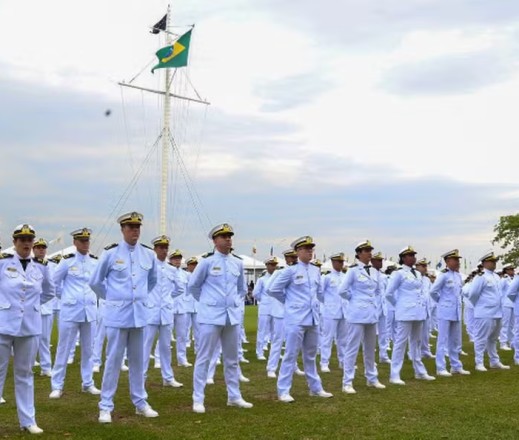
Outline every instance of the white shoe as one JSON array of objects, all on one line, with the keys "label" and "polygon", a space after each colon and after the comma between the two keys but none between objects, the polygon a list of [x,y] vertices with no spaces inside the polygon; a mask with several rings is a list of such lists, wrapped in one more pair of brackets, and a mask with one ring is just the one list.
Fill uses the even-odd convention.
[{"label": "white shoe", "polygon": [[352,385],[346,385],[342,387],[342,392],[346,393],[347,394],[356,394],[356,390],[354,389]]},{"label": "white shoe", "polygon": [[129,367],[124,364],[122,364],[120,370],[120,371],[125,372],[129,371]]},{"label": "white shoe", "polygon": [[183,387],[183,384],[179,382],[174,379],[173,379],[169,381],[163,381],[163,386],[165,387],[169,387],[178,388]]},{"label": "white shoe", "polygon": [[193,403],[193,408],[192,406],[193,412],[201,414],[205,413],[205,406],[202,404],[204,403],[195,403],[197,402]]},{"label": "white shoe", "polygon": [[6,402],[6,400],[2,397],[0,397],[0,404],[5,404]]},{"label": "white shoe", "polygon": [[499,362],[496,364],[490,365],[490,368],[493,369],[499,369],[506,370],[510,369],[510,366],[502,364],[503,363]]},{"label": "white shoe", "polygon": [[379,362],[385,364],[391,364],[391,360],[388,358],[382,358],[384,359],[380,359]]},{"label": "white shoe", "polygon": [[59,399],[62,395],[63,394],[62,390],[56,389],[57,390],[53,390],[49,395],[49,398],[52,399]]},{"label": "white shoe", "polygon": [[419,375],[415,375],[415,379],[419,380],[430,381],[434,381],[436,378],[433,376],[429,375],[426,373],[427,374]]},{"label": "white shoe", "polygon": [[466,351],[461,350],[460,353],[460,355],[464,356],[468,356],[468,353],[464,352]]},{"label": "white shoe", "polygon": [[151,353],[149,358],[151,359],[154,359],[156,357],[152,354]]},{"label": "white shoe", "polygon": [[228,400],[227,402],[227,406],[231,406],[248,409],[253,407],[253,404],[244,400],[245,399],[241,398],[237,400]]},{"label": "white shoe", "polygon": [[458,370],[455,370],[451,369],[451,374],[454,375],[456,374],[461,375],[469,375],[472,373],[469,371],[465,370],[462,368]]},{"label": "white shoe", "polygon": [[35,361],[33,365],[33,366],[37,367],[41,365],[40,364],[38,361]]},{"label": "white shoe", "polygon": [[484,365],[482,364],[478,364],[475,366],[475,370],[480,372],[484,372],[488,371]]},{"label": "white shoe", "polygon": [[42,434],[44,431],[36,425],[31,425],[29,426],[23,427],[22,430],[25,431],[29,432],[31,434]]},{"label": "white shoe", "polygon": [[71,358],[67,360],[67,365],[69,365],[73,364],[74,360],[75,359]]},{"label": "white shoe", "polygon": [[444,377],[450,377],[453,375],[446,370],[441,370],[437,372],[437,376]]},{"label": "white shoe", "polygon": [[154,364],[154,368],[157,369],[161,369],[161,363],[156,361]]},{"label": "white shoe", "polygon": [[239,381],[245,383],[251,382],[250,381],[250,379],[249,379],[242,374],[240,374]]},{"label": "white shoe", "polygon": [[243,344],[247,344],[250,342],[246,339],[242,341]]},{"label": "white shoe", "polygon": [[159,416],[158,412],[152,409],[150,405],[148,405],[141,409],[142,410],[136,409],[136,414],[139,415],[143,416],[147,418],[154,418]]},{"label": "white shoe", "polygon": [[218,358],[216,362],[216,365],[221,365],[221,363],[222,363],[220,358]]},{"label": "white shoe", "polygon": [[322,373],[329,373],[331,372],[329,366],[327,365],[321,365],[320,369]]},{"label": "white shoe", "polygon": [[429,352],[430,353],[426,353],[422,355],[423,358],[430,359],[434,359],[435,357],[435,355],[434,354]]},{"label": "white shoe", "polygon": [[250,363],[249,360],[245,359],[247,358],[242,357],[239,361],[240,363],[244,363],[246,364]]},{"label": "white shoe", "polygon": [[285,403],[290,403],[295,401],[295,399],[289,394],[285,394],[278,396],[278,400]]},{"label": "white shoe", "polygon": [[299,376],[303,376],[305,375],[304,371],[303,371],[297,367],[295,371],[295,374]]},{"label": "white shoe", "polygon": [[387,387],[378,381],[375,382],[371,383],[368,382],[367,385],[367,387],[369,387],[377,389],[384,389]]},{"label": "white shoe", "polygon": [[83,388],[82,392],[87,393],[93,395],[100,395],[101,393],[102,392],[93,385],[92,386],[85,388]]},{"label": "white shoe", "polygon": [[209,378],[206,380],[206,384],[209,385],[214,385],[214,383],[215,383],[213,378]]},{"label": "white shoe", "polygon": [[266,361],[267,360],[265,356],[261,355],[262,356],[258,356],[257,359],[258,360],[262,361]]},{"label": "white shoe", "polygon": [[318,392],[310,392],[309,395],[314,397],[329,398],[333,397],[333,394],[325,391],[323,390],[322,390]]},{"label": "white shoe", "polygon": [[512,349],[509,345],[505,344],[501,345],[500,349],[504,351],[512,351]]},{"label": "white shoe", "polygon": [[100,410],[98,420],[99,423],[107,424],[112,422],[111,414],[110,411],[104,410]]},{"label": "white shoe", "polygon": [[391,384],[403,386],[405,385],[405,382],[403,380],[399,379],[390,379],[389,382]]},{"label": "white shoe", "polygon": [[100,371],[100,365],[94,365],[93,368],[93,373],[99,373]]},{"label": "white shoe", "polygon": [[275,371],[268,371],[267,373],[267,377],[270,378],[271,378],[275,379],[277,376]]},{"label": "white shoe", "polygon": [[182,364],[178,364],[179,367],[191,367],[194,365],[190,363],[186,361],[186,362]]},{"label": "white shoe", "polygon": [[43,370],[40,372],[40,376],[51,377],[52,377],[52,375],[51,371],[47,370]]}]

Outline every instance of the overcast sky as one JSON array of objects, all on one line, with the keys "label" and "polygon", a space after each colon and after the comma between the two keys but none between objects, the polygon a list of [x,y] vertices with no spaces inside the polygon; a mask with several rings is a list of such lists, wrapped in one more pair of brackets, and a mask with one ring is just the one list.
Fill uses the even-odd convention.
[{"label": "overcast sky", "polygon": [[[519,85],[519,2],[515,0],[322,0],[318,2],[303,0],[192,0],[175,3],[172,16],[179,33],[195,22],[189,68],[177,71],[173,91],[196,97],[191,84],[212,106],[174,102],[172,119],[175,142],[180,150],[171,167],[168,228],[174,245],[190,256],[208,250],[207,229],[226,220],[236,228],[235,247],[239,253],[250,254],[255,243],[259,259],[267,256],[272,245],[278,255],[297,236],[311,234],[318,243],[317,256],[343,251],[351,256],[356,243],[368,238],[388,257],[409,244],[436,263],[440,254],[457,247],[472,265],[491,248],[492,230],[501,215],[516,214],[519,203],[518,143]],[[0,0],[0,144],[2,155],[0,166],[0,239],[6,248],[14,225],[29,221],[47,240],[63,236],[63,245],[69,245],[68,232],[81,226],[93,227],[96,238],[94,250],[120,238],[115,220],[123,211],[136,210],[144,212],[143,242],[158,235],[160,156],[154,145],[160,130],[162,105],[158,96],[120,88],[116,83],[142,73],[133,84],[154,88],[162,87],[163,71],[150,72],[155,51],[164,44],[164,37],[151,35],[148,29],[166,12],[167,0],[146,0],[72,2],[63,0],[17,2]]]}]

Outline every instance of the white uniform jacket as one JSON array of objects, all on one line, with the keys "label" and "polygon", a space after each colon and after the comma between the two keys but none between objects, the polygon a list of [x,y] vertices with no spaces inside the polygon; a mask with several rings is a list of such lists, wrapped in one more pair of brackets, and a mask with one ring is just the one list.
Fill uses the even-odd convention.
[{"label": "white uniform jacket", "polygon": [[347,323],[364,324],[374,324],[378,322],[380,313],[379,310],[381,301],[380,296],[379,275],[377,270],[371,267],[369,269],[369,275],[363,264],[350,266],[339,288],[339,293],[344,299],[348,300],[348,305],[346,319]]},{"label": "white uniform jacket", "polygon": [[216,250],[200,260],[189,279],[188,291],[198,303],[197,308],[197,323],[202,324],[211,324],[225,326],[229,321],[231,325],[241,324],[242,313],[241,309],[247,290],[244,274],[243,263],[240,258],[230,254],[223,254]]},{"label": "white uniform jacket", "polygon": [[100,257],[99,262],[90,280],[90,285],[98,297],[106,300],[104,314],[105,326],[117,328],[139,328],[147,325],[149,292],[155,287],[157,280],[155,253],[149,248],[137,243],[134,247],[123,241],[117,244],[107,247]]},{"label": "white uniform jacket", "polygon": [[505,293],[506,294],[508,299],[512,301],[514,304],[514,314],[515,316],[519,316],[519,274],[516,274],[513,279],[512,282],[508,285],[507,290]]},{"label": "white uniform jacket", "polygon": [[398,321],[421,321],[427,319],[427,303],[428,299],[424,292],[424,285],[422,281],[422,276],[417,270],[405,265],[393,272],[390,276],[386,290],[386,300],[395,307],[395,319]]},{"label": "white uniform jacket", "polygon": [[97,299],[96,295],[89,285],[89,280],[97,265],[98,259],[91,254],[83,255],[78,252],[64,256],[54,271],[54,281],[56,285],[56,296],[61,299],[61,305],[60,320],[71,322],[91,322],[96,320],[97,316]]},{"label": "white uniform jacket", "polygon": [[267,272],[263,276],[258,279],[253,291],[253,296],[258,302],[258,315],[270,315],[271,313],[270,311],[271,305],[274,300],[275,299],[268,295],[265,292],[269,279],[273,276]]},{"label": "white uniform jacket", "polygon": [[179,274],[177,268],[164,261],[156,260],[156,261],[157,283],[151,291],[147,303],[148,309],[148,324],[153,325],[164,325],[173,324],[173,310],[174,298],[184,294],[184,284],[179,278]]},{"label": "white uniform jacket", "polygon": [[319,268],[309,263],[298,262],[298,263],[287,267],[281,271],[273,278],[268,287],[267,293],[285,304],[285,324],[290,325],[295,325],[310,326],[319,324],[319,305],[322,300],[321,281],[321,277]]},{"label": "white uniform jacket", "polygon": [[502,318],[502,296],[500,288],[500,277],[493,272],[486,269],[484,269],[482,273],[475,276],[470,285],[469,294],[469,299],[474,306],[474,318]]},{"label": "white uniform jacket", "polygon": [[324,304],[322,316],[327,319],[345,319],[347,313],[348,301],[339,295],[339,289],[346,275],[340,271],[332,270],[331,272],[324,276],[322,285],[323,287],[323,298]]},{"label": "white uniform jacket", "polygon": [[463,282],[459,272],[443,269],[438,276],[431,288],[430,293],[432,300],[438,303],[437,312],[437,318],[439,319],[451,321],[461,321],[462,301],[462,290]]},{"label": "white uniform jacket", "polygon": [[18,255],[0,254],[0,334],[20,337],[40,335],[42,331],[41,305],[53,299],[55,295],[55,287],[47,264],[44,260],[32,259],[27,263],[25,272],[19,259]]}]

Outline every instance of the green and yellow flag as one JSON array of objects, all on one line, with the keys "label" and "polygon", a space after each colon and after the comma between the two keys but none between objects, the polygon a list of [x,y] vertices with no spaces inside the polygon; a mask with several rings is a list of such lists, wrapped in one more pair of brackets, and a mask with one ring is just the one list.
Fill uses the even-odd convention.
[{"label": "green and yellow flag", "polygon": [[157,65],[152,68],[151,72],[154,73],[155,70],[161,68],[175,68],[187,66],[188,59],[189,47],[192,29],[181,36],[171,45],[162,48],[156,52],[159,62]]}]

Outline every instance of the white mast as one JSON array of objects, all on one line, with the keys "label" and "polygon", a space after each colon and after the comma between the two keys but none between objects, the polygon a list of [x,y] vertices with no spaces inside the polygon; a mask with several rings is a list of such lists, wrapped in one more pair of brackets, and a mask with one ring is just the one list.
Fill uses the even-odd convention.
[{"label": "white mast", "polygon": [[[165,68],[165,82],[164,105],[164,115],[162,135],[162,162],[161,185],[160,214],[160,224],[159,228],[160,234],[166,234],[167,225],[166,220],[167,201],[169,174],[169,157],[170,133],[170,117],[171,107],[169,90],[171,73],[169,68]],[[170,31],[170,6],[168,4],[166,24],[166,44],[169,45],[172,43]]]}]

